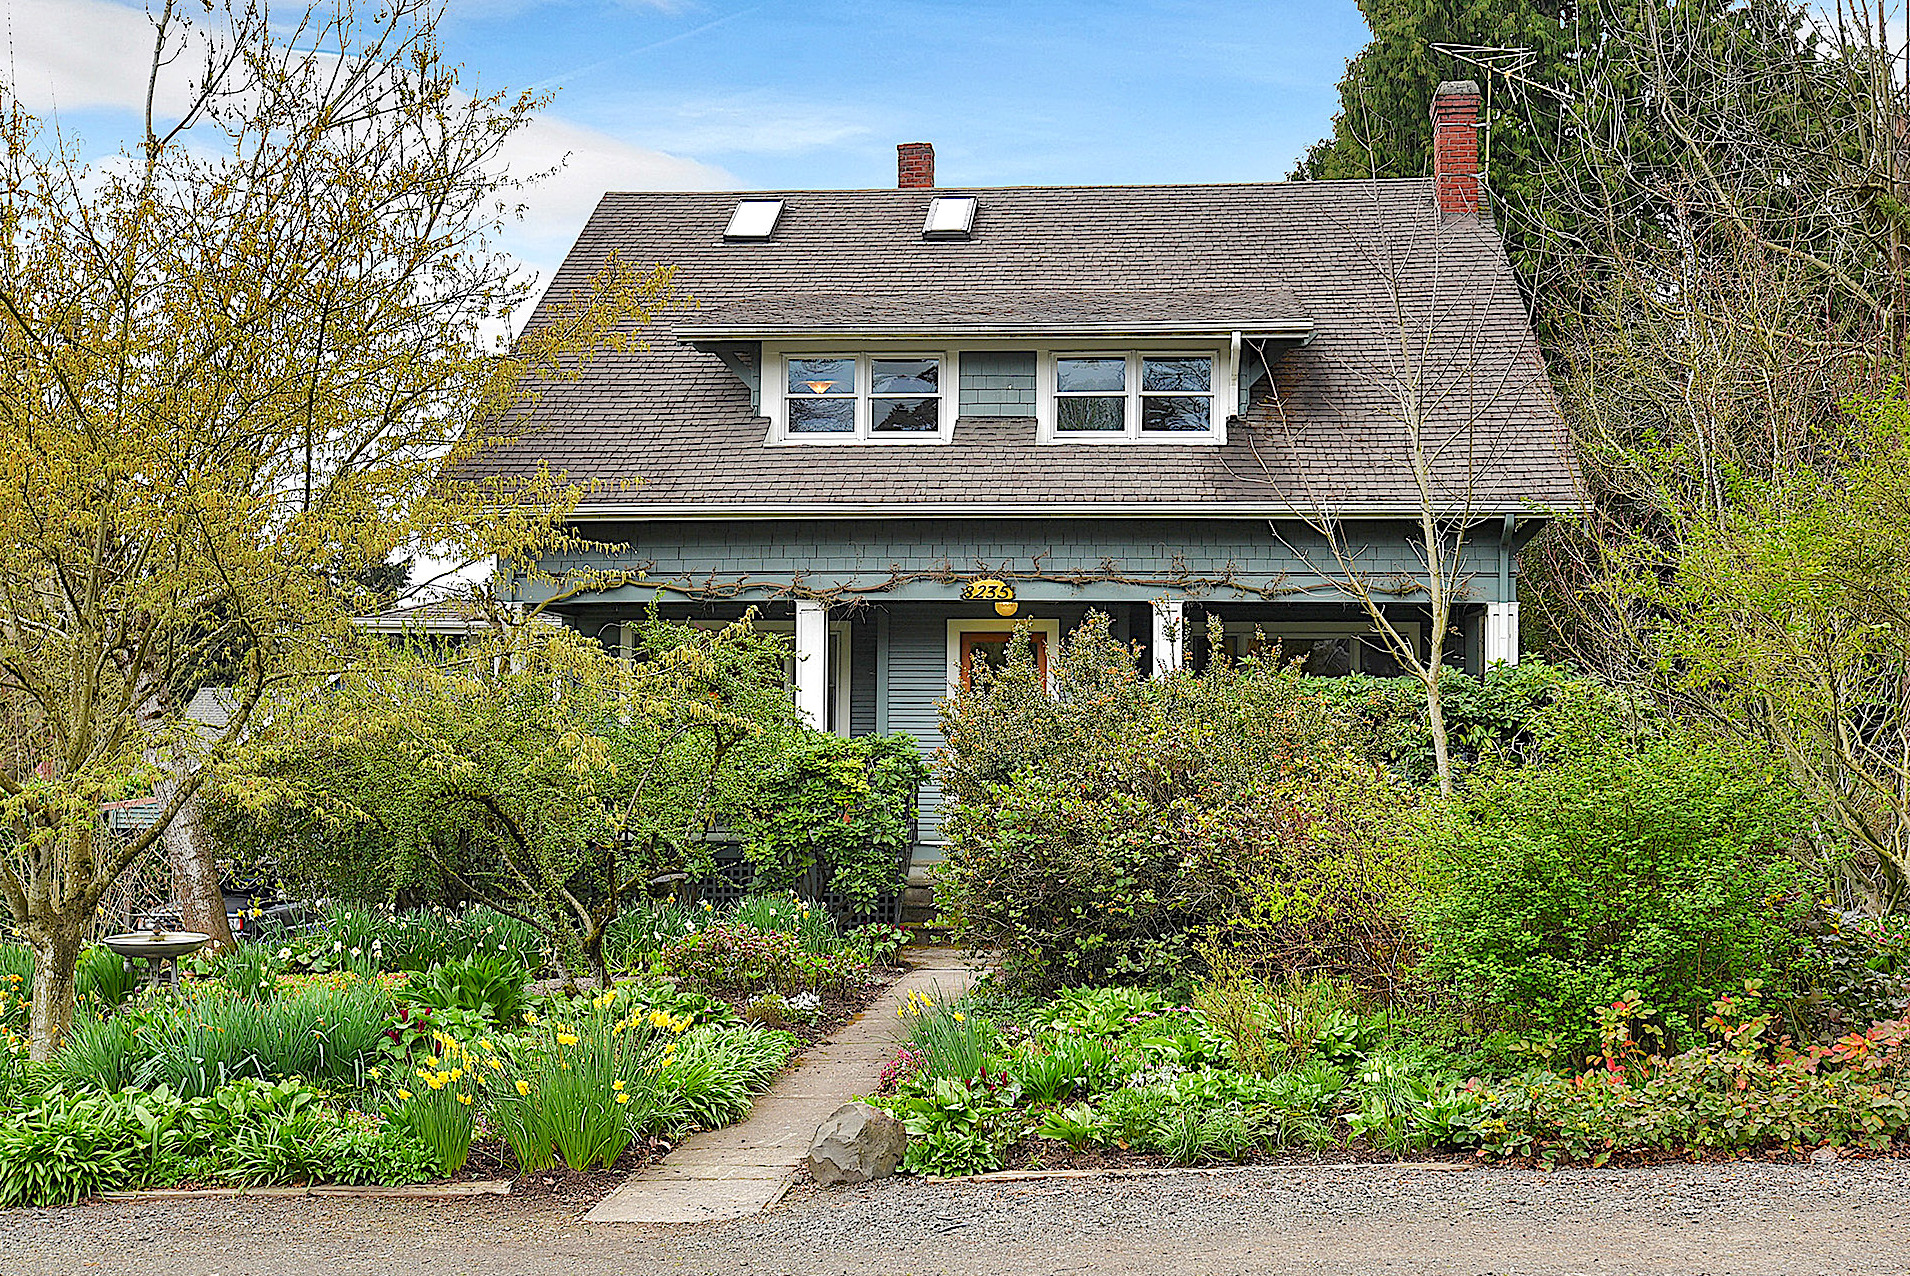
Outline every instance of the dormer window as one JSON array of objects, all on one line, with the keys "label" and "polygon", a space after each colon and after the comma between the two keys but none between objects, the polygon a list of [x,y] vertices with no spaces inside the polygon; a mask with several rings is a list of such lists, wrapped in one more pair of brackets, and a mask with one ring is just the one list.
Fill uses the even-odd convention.
[{"label": "dormer window", "polygon": [[774,437],[786,442],[944,442],[953,422],[944,370],[952,362],[946,353],[789,353],[782,356],[784,392]]},{"label": "dormer window", "polygon": [[1054,442],[1141,441],[1196,443],[1217,440],[1216,371],[1224,358],[1218,353],[1058,352],[1052,358],[1048,411],[1044,412],[1044,434]]}]

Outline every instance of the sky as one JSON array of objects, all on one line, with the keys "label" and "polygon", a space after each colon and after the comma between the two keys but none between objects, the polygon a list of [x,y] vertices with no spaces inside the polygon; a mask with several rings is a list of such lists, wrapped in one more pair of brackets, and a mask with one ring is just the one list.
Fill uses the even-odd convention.
[{"label": "sky", "polygon": [[[941,185],[1277,180],[1330,125],[1340,72],[1368,35],[1351,0],[755,0],[451,0],[441,35],[447,54],[483,87],[550,89],[554,103],[514,144],[515,161],[528,170],[566,159],[564,170],[529,196],[527,218],[506,237],[505,246],[547,278],[605,189],[839,188],[893,185],[897,142],[931,141]],[[35,113],[52,117],[91,154],[111,155],[135,129],[151,42],[142,0],[0,0],[0,71]]]}]

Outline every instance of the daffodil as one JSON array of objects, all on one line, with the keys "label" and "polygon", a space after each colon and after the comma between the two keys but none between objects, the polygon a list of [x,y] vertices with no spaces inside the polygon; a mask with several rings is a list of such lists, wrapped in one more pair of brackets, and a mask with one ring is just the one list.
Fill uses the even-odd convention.
[{"label": "daffodil", "polygon": [[528,1083],[524,1080],[520,1079],[515,1082],[516,1089],[520,1096],[526,1096],[530,1093]]}]

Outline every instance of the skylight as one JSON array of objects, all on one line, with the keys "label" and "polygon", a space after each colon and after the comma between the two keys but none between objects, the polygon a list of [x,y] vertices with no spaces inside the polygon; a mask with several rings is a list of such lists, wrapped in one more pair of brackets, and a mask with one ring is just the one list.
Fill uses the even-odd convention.
[{"label": "skylight", "polygon": [[769,239],[776,227],[783,205],[781,199],[746,199],[738,202],[724,233],[725,240],[746,240],[759,241]]},{"label": "skylight", "polygon": [[939,196],[931,199],[923,230],[923,238],[933,240],[959,240],[969,238],[977,205],[976,196]]}]

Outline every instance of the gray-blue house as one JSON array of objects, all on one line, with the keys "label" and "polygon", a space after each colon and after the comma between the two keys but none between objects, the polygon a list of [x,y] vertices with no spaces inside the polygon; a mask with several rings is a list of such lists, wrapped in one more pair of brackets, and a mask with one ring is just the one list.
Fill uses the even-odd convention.
[{"label": "gray-blue house", "polygon": [[[1422,515],[1467,532],[1450,658],[1472,669],[1517,658],[1516,552],[1554,513],[1577,506],[1575,475],[1516,282],[1479,196],[1476,88],[1445,84],[1433,108],[1440,168],[1428,179],[1369,182],[961,189],[936,186],[929,147],[903,145],[894,190],[606,194],[552,284],[539,313],[583,287],[611,252],[672,265],[695,304],[648,329],[643,349],[596,357],[577,380],[544,385],[485,469],[524,474],[540,464],[610,485],[577,511],[585,536],[619,546],[620,584],[561,604],[564,620],[613,644],[654,599],[668,617],[718,622],[751,607],[794,638],[793,696],[815,723],[835,731],[912,733],[928,751],[938,745],[937,702],[1025,625],[1041,659],[1094,608],[1158,670],[1198,656],[1215,616],[1236,651],[1265,638],[1320,672],[1391,672],[1395,665],[1346,587],[1350,572],[1388,600],[1387,615],[1426,647]],[[924,792],[917,864],[939,856],[935,792]]]}]

